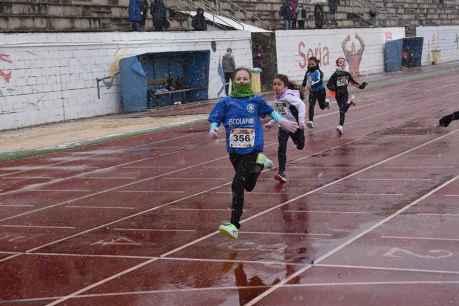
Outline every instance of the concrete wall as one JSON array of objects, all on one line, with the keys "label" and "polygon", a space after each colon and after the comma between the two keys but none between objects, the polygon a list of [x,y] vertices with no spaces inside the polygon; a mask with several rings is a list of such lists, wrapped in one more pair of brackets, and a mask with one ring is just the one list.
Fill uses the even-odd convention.
[{"label": "concrete wall", "polygon": [[250,33],[232,31],[230,32],[155,33],[71,33],[47,34],[43,33],[23,34],[0,34],[0,96],[0,130],[9,129],[79,118],[89,117],[119,112],[120,108],[119,88],[116,77],[105,85],[101,83],[101,100],[97,96],[96,78],[114,75],[118,70],[119,58],[146,53],[177,51],[211,50],[211,42],[216,40],[216,52],[211,51],[209,78],[209,98],[216,98],[224,93],[222,72],[219,68],[222,57],[228,47],[232,48],[237,65],[252,66]]},{"label": "concrete wall", "polygon": [[427,65],[431,64],[435,56],[435,52],[437,52],[439,59],[439,63],[459,60],[459,26],[439,26],[435,27],[417,27],[416,32],[418,36],[424,38],[422,62],[423,65]]},{"label": "concrete wall", "polygon": [[[384,44],[387,40],[396,39],[405,37],[405,33],[403,28],[372,28],[370,29],[360,28],[354,29],[322,30],[286,31],[276,31],[277,56],[278,60],[278,72],[286,74],[295,81],[299,82],[303,80],[308,58],[314,56],[321,60],[321,68],[324,73],[326,80],[335,70],[335,60],[339,57],[345,57],[345,53],[343,49],[343,42],[347,50],[351,51],[354,44],[355,54],[357,54],[359,50],[363,50],[359,65],[358,55],[352,59],[348,57],[348,64],[353,61],[354,65],[350,67],[350,71],[357,75],[364,75],[375,73],[383,72],[384,68],[383,50]],[[363,43],[363,49],[359,37]]]}]

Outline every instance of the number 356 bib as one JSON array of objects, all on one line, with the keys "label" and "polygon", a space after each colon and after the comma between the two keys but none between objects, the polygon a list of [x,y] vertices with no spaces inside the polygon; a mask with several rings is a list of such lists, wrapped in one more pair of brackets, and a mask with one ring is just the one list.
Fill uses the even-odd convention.
[{"label": "number 356 bib", "polygon": [[255,144],[255,130],[251,128],[237,128],[232,130],[230,134],[230,147],[233,148],[249,148],[254,146]]}]

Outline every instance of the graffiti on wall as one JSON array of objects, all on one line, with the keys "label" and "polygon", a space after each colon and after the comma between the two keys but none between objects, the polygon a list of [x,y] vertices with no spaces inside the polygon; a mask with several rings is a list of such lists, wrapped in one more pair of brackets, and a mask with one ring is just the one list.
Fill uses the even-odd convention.
[{"label": "graffiti on wall", "polygon": [[349,66],[349,72],[357,79],[360,75],[360,66],[365,49],[365,44],[362,38],[357,34],[355,34],[355,40],[351,39],[351,35],[347,35],[345,39],[343,40],[342,45],[342,49],[344,53],[345,58]]},{"label": "graffiti on wall", "polygon": [[[5,82],[9,83],[11,79],[12,75],[12,71],[11,70],[3,69],[0,68],[0,78],[4,80]],[[2,53],[0,53],[0,63],[7,63],[11,64],[14,62],[10,59],[10,55]]]},{"label": "graffiti on wall", "polygon": [[301,69],[306,69],[309,57],[315,57],[319,59],[321,63],[322,66],[326,66],[329,65],[330,61],[330,55],[329,48],[326,46],[322,46],[319,42],[318,46],[314,47],[307,48],[305,43],[302,40],[298,45],[298,55],[300,58],[300,60],[298,64]]}]

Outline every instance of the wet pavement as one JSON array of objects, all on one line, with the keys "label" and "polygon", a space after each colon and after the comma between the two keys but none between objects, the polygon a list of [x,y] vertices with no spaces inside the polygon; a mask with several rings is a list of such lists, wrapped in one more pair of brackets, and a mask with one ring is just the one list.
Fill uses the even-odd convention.
[{"label": "wet pavement", "polygon": [[[438,119],[444,114],[457,110],[459,74],[452,73],[437,76],[436,81],[441,86],[431,87],[431,79],[416,79],[400,82],[389,87],[370,89],[358,95],[358,105],[349,111],[343,137],[336,136],[337,108],[317,113],[316,129],[306,131],[307,145],[303,152],[289,145],[288,184],[280,185],[273,178],[273,170],[263,173],[253,193],[247,194],[240,239],[233,242],[218,235],[215,230],[230,214],[232,168],[221,140],[215,142],[207,139],[205,123],[199,123],[26,159],[0,162],[0,305],[124,305],[160,306],[191,305],[252,305],[371,306],[381,305],[426,306],[459,304],[459,235],[456,230],[459,225],[459,158],[459,128],[454,122],[448,130],[436,127]],[[266,155],[277,156],[276,130],[266,131]]]}]

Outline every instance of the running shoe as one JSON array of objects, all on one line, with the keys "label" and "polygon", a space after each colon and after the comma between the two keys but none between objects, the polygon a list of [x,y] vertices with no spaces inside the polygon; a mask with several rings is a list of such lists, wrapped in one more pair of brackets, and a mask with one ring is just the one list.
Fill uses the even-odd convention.
[{"label": "running shoe", "polygon": [[238,239],[239,231],[236,226],[231,223],[227,222],[222,224],[219,227],[219,233],[222,235],[234,240]]},{"label": "running shoe", "polygon": [[339,136],[343,135],[343,127],[344,126],[341,125],[337,126],[337,131],[339,135]]},{"label": "running shoe", "polygon": [[257,157],[256,163],[262,165],[264,169],[270,169],[273,167],[273,163],[269,158],[268,160],[267,156],[261,153],[259,153]]},{"label": "running shoe", "polygon": [[312,121],[308,121],[306,125],[307,125],[307,127],[311,129],[314,128],[314,122]]}]

